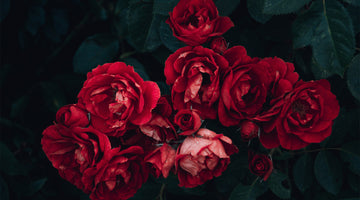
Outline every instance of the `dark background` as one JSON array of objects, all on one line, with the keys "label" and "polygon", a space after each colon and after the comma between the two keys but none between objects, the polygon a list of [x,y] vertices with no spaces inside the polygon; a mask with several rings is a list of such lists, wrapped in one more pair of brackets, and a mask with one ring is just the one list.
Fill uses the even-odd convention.
[{"label": "dark background", "polygon": [[[132,65],[143,78],[157,82],[162,90],[166,90],[163,68],[166,58],[175,50],[184,45],[175,39],[164,22],[167,17],[166,13],[175,5],[177,1],[170,1],[157,8],[152,0],[132,1],[110,0],[106,1],[58,0],[1,0],[0,10],[1,24],[0,114],[0,166],[0,199],[85,199],[89,197],[61,178],[41,150],[41,132],[54,121],[56,112],[59,108],[67,104],[77,103],[76,97],[86,78],[86,73],[99,64],[120,60]],[[309,153],[306,164],[312,167],[319,148],[327,149],[340,147],[344,144],[359,139],[359,102],[350,91],[346,74],[342,77],[333,73],[329,73],[317,66],[311,46],[305,45],[300,48],[294,48],[294,37],[293,27],[296,19],[310,8],[311,2],[289,14],[271,15],[260,14],[252,10],[245,0],[225,1],[222,4],[220,0],[217,3],[221,15],[229,15],[236,26],[224,35],[231,46],[240,45],[245,46],[250,56],[264,57],[276,56],[295,64],[296,70],[304,80],[327,78],[330,82],[342,108],[339,118],[335,123],[333,136],[325,144],[314,145],[307,149]],[[160,198],[165,199],[227,199],[238,183],[250,185],[254,178],[247,172],[246,153],[235,156],[234,161],[222,177],[195,189],[178,189],[173,177],[166,181],[150,179],[148,184],[137,194],[136,199]],[[292,170],[302,154],[281,154],[276,168],[284,172],[284,168],[289,168],[287,183],[283,183],[283,187],[291,192],[292,199],[334,199],[359,197],[359,177],[358,170],[346,166],[359,166],[360,158],[358,154],[350,161],[335,152],[343,168],[339,170],[335,169],[330,165],[331,173],[341,173],[341,182],[337,194],[333,194],[320,186],[315,180],[307,181],[309,186],[303,192],[295,186]],[[346,8],[353,22],[354,42],[355,48],[352,57],[359,52],[359,18],[360,9],[349,1],[339,1]],[[279,199],[274,193],[268,190],[259,198],[264,199]],[[236,139],[236,129],[226,129],[232,137]],[[161,183],[168,183],[164,191],[159,195]],[[247,146],[239,141],[235,141],[241,149]],[[150,24],[159,29],[154,30],[149,28]],[[304,168],[303,173],[307,176],[308,168]]]}]

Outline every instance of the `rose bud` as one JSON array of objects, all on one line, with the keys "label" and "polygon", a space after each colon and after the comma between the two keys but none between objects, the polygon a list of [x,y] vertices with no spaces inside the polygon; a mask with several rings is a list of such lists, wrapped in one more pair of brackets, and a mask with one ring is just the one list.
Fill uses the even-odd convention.
[{"label": "rose bud", "polygon": [[57,111],[56,116],[56,122],[65,126],[70,127],[76,126],[81,127],[85,127],[89,125],[89,121],[88,112],[77,105],[75,104],[69,104],[71,105],[66,105],[62,107]]},{"label": "rose bud", "polygon": [[165,63],[164,73],[166,78],[166,83],[171,86],[171,95],[174,109],[177,110],[188,108],[192,108],[198,110],[200,115],[203,119],[216,119],[217,115],[217,104],[220,94],[220,77],[222,73],[228,69],[228,63],[224,57],[210,49],[202,47],[203,46],[191,47],[187,46],[179,49],[174,53],[169,56]]},{"label": "rose bud", "polygon": [[235,145],[233,145],[231,139],[221,134],[216,134],[215,132],[202,128],[197,133],[195,136],[188,136],[180,146],[179,146],[177,151],[175,165],[179,181],[179,186],[190,188],[192,188],[202,184],[214,177],[218,177],[227,167],[230,162],[230,155],[239,151]]},{"label": "rose bud", "polygon": [[183,109],[176,113],[174,120],[176,125],[177,124],[183,132],[178,135],[190,135],[196,132],[201,126],[201,119],[196,110],[194,108],[193,110],[189,109]]},{"label": "rose bud", "polygon": [[263,154],[255,154],[254,152],[250,151],[249,152],[249,168],[252,173],[262,178],[263,178],[264,181],[266,181],[270,175],[273,169],[273,163],[271,159],[267,155]]},{"label": "rose bud", "polygon": [[143,149],[139,146],[134,146],[121,150],[120,147],[109,150],[104,153],[103,157],[96,166],[86,169],[82,178],[86,189],[91,191],[90,199],[95,200],[102,199],[106,200],[115,199],[125,200],[133,196],[136,192],[148,178],[148,172],[146,169],[143,159]]},{"label": "rose bud", "polygon": [[72,183],[78,188],[87,193],[90,191],[84,188],[84,185],[81,181],[82,174],[86,169],[95,165],[98,159],[100,159],[103,152],[111,148],[110,142],[107,136],[96,130],[91,127],[87,128],[75,127],[71,129],[59,124],[47,127],[43,132],[43,136],[41,142],[43,150],[46,155],[52,164],[58,171],[61,177]]},{"label": "rose bud", "polygon": [[214,50],[216,52],[220,54],[222,54],[227,50],[228,46],[228,45],[224,37],[217,37],[213,39],[210,45],[210,48]]},{"label": "rose bud", "polygon": [[152,169],[151,171],[153,175],[157,178],[159,178],[161,174],[162,174],[165,179],[169,174],[170,170],[171,170],[175,163],[175,157],[176,153],[174,149],[169,145],[165,143],[160,147],[156,148],[154,151],[147,155],[144,159],[144,161],[150,165]]},{"label": "rose bud", "polygon": [[160,90],[156,83],[151,81],[144,81],[139,74],[135,72],[133,67],[121,62],[116,62],[114,63],[108,63],[97,67],[87,74],[87,79],[84,84],[78,95],[79,103],[84,107],[92,114],[97,116],[105,121],[106,125],[113,129],[117,130],[113,136],[120,136],[124,134],[129,124],[140,125],[144,124],[151,119],[151,112],[155,107],[160,97]]},{"label": "rose bud", "polygon": [[185,43],[190,46],[195,46],[200,45],[208,41],[212,37],[219,36],[223,34],[235,25],[234,24],[229,17],[220,17],[216,6],[212,0],[192,1],[194,0],[180,0],[176,6],[174,7],[173,11],[169,13],[170,17],[165,22],[170,25],[174,36]]},{"label": "rose bud", "polygon": [[248,141],[259,136],[260,130],[259,126],[255,123],[249,120],[243,120],[239,125],[239,131],[243,140],[244,141]]},{"label": "rose bud", "polygon": [[306,82],[302,81],[296,83],[293,90],[289,94],[285,96],[285,102],[276,125],[277,136],[282,147],[289,150],[297,150],[302,148],[311,143],[320,143],[326,138],[331,135],[333,121],[339,114],[340,107],[335,95],[330,91],[330,83],[326,79]]}]

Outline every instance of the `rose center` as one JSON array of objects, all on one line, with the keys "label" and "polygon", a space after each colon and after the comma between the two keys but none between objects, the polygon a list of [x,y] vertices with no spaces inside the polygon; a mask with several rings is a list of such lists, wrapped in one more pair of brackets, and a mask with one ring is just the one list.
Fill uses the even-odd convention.
[{"label": "rose center", "polygon": [[310,110],[310,105],[306,102],[302,100],[297,100],[299,101],[295,101],[292,105],[291,108],[293,112],[298,113],[302,119],[306,117],[306,115]]},{"label": "rose center", "polygon": [[265,168],[264,163],[260,161],[256,162],[256,165],[255,166],[258,171],[263,171]]},{"label": "rose center", "polygon": [[199,17],[195,15],[193,15],[189,17],[189,24],[190,24],[195,27],[198,27],[199,23]]},{"label": "rose center", "polygon": [[184,126],[189,126],[190,121],[191,119],[191,115],[190,114],[186,114],[182,117],[181,124]]}]

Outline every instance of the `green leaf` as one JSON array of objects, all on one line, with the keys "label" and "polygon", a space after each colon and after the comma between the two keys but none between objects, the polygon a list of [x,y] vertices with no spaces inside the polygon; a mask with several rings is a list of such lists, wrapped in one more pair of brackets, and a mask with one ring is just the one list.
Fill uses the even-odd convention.
[{"label": "green leaf", "polygon": [[311,62],[310,64],[311,70],[316,80],[317,79],[324,79],[328,77],[329,77],[334,74],[333,72],[329,71],[327,67],[319,64],[314,57],[311,58]]},{"label": "green leaf", "polygon": [[87,38],[80,46],[76,52],[74,56],[73,61],[74,72],[78,73],[85,74],[90,71],[94,68],[98,66],[108,62],[112,62],[114,58],[117,54],[119,49],[119,43],[116,37],[111,35],[103,34],[98,34]]},{"label": "green leaf", "polygon": [[360,16],[359,7],[351,6],[350,6],[346,7],[346,8],[351,18],[353,23],[354,31],[355,35],[357,35],[360,31]]},{"label": "green leaf", "polygon": [[154,14],[159,14],[163,15],[168,16],[169,12],[171,12],[173,9],[177,4],[179,0],[154,0],[153,11]]},{"label": "green leaf", "polygon": [[360,148],[359,150],[360,144],[360,140],[354,140],[356,141],[352,141],[343,145],[342,146],[341,158],[343,159],[345,164],[343,165],[348,166],[348,167],[352,172],[360,176]]},{"label": "green leaf", "polygon": [[10,0],[0,0],[0,21],[1,23],[3,19],[5,19],[10,9]]},{"label": "green leaf", "polygon": [[355,6],[360,6],[360,1],[358,0],[342,0],[345,1],[347,3],[351,4]]},{"label": "green leaf", "polygon": [[296,48],[301,48],[311,44],[312,40],[314,37],[316,29],[319,25],[321,21],[319,19],[321,14],[318,8],[314,7],[314,5],[312,5],[309,10],[299,14],[294,21],[292,27],[293,43],[293,47]]},{"label": "green leaf", "polygon": [[320,151],[317,155],[315,160],[314,169],[315,176],[317,180],[324,189],[328,192],[335,195],[338,194],[342,185],[343,179],[342,170],[342,166],[340,161],[336,156],[336,155],[330,152],[324,151]]},{"label": "green leaf", "polygon": [[314,57],[321,67],[325,69],[331,73],[335,73],[341,76],[343,76],[347,65],[351,60],[355,47],[355,42],[353,28],[351,19],[347,12],[341,3],[335,0],[329,0],[325,1],[315,1],[310,9],[317,10],[319,13],[318,18],[314,18],[311,20],[318,20],[320,24],[316,27],[312,41],[313,53]]},{"label": "green leaf", "polygon": [[279,172],[273,172],[270,176],[268,181],[269,187],[273,193],[277,196],[282,199],[289,199],[291,194],[291,191],[289,187],[284,185],[284,181],[287,181],[289,184],[288,177],[286,174]]},{"label": "green leaf", "polygon": [[266,192],[268,188],[266,182],[260,182],[258,179],[255,184],[249,185],[238,184],[234,189],[231,194],[229,198],[229,200],[254,200],[259,196]]},{"label": "green leaf", "polygon": [[31,196],[33,195],[42,189],[45,184],[47,180],[47,178],[43,178],[32,182],[28,185],[27,186],[25,189],[24,193],[21,195],[27,196]]},{"label": "green leaf", "polygon": [[33,36],[38,32],[39,28],[45,24],[45,11],[43,7],[41,6],[31,6],[28,11],[28,15],[26,19],[27,19],[25,26],[27,31]]},{"label": "green leaf", "polygon": [[355,98],[360,101],[360,54],[359,54],[354,57],[349,66],[347,73],[347,84],[349,88],[350,91]]},{"label": "green leaf", "polygon": [[171,29],[168,24],[165,23],[165,21],[163,21],[160,26],[159,29],[160,34],[160,38],[163,44],[169,49],[173,52],[174,52],[180,48],[184,47],[185,45],[184,43],[179,40],[175,37],[174,38],[173,33]]},{"label": "green leaf", "polygon": [[140,2],[142,3],[130,3],[130,4],[127,16],[128,28],[129,35],[128,42],[135,48],[139,51],[143,52],[148,51],[152,51],[161,45],[160,36],[158,30],[160,24],[163,20],[163,16],[156,14],[153,15],[152,11],[154,6],[150,3],[146,3]]},{"label": "green leaf", "polygon": [[1,163],[0,167],[0,171],[1,171],[6,174],[11,175],[23,175],[26,173],[24,168],[20,164],[13,154],[4,143],[0,142],[0,163]]},{"label": "green leaf", "polygon": [[252,18],[258,22],[262,23],[263,24],[270,20],[272,16],[272,15],[267,14],[263,13],[264,3],[265,5],[265,0],[247,0],[247,8],[249,13]]},{"label": "green leaf", "polygon": [[147,73],[145,68],[139,61],[134,58],[130,57],[126,57],[128,58],[124,58],[123,61],[128,65],[130,65],[134,67],[135,72],[136,72],[146,81],[150,80],[150,78]]},{"label": "green leaf", "polygon": [[219,12],[219,15],[222,16],[229,16],[237,7],[239,5],[241,0],[214,0],[214,2]]},{"label": "green leaf", "polygon": [[9,199],[9,195],[8,186],[4,179],[0,176],[0,199],[3,200],[7,200]]},{"label": "green leaf", "polygon": [[309,155],[308,154],[304,154],[306,155],[301,156],[296,162],[293,169],[293,175],[295,184],[302,193],[303,191],[303,193],[312,185],[313,181],[313,161]]},{"label": "green leaf", "polygon": [[271,14],[275,15],[292,13],[295,12],[301,8],[305,5],[311,1],[309,0],[265,0],[264,3],[264,7],[263,12],[266,14]]}]

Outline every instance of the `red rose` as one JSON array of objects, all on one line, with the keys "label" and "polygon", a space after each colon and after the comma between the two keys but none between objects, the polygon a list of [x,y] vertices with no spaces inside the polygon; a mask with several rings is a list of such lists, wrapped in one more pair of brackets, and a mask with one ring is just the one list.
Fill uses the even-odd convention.
[{"label": "red rose", "polygon": [[155,82],[145,81],[135,72],[132,66],[129,66],[122,62],[117,62],[113,63],[108,63],[97,67],[87,74],[87,79],[78,96],[80,105],[81,104],[91,113],[106,121],[107,125],[111,128],[116,128],[118,133],[116,136],[122,135],[126,129],[128,123],[139,125],[146,123],[151,119],[151,111],[155,106],[160,96],[160,92],[159,88]]},{"label": "red rose", "polygon": [[243,120],[239,125],[239,131],[241,135],[241,137],[244,141],[248,141],[259,136],[260,130],[259,126],[255,123],[249,120]]},{"label": "red rose", "polygon": [[294,72],[295,69],[293,64],[288,62],[284,62],[282,59],[275,57],[273,58],[265,58],[260,61],[260,62],[264,62],[268,64],[267,66],[267,70],[268,70],[271,76],[271,91],[270,89],[271,98],[276,98],[281,96],[293,90],[293,85],[297,82],[299,77],[298,73]]},{"label": "red rose", "polygon": [[86,169],[82,178],[86,189],[91,191],[90,198],[93,200],[125,200],[133,196],[136,192],[147,179],[148,175],[142,156],[143,154],[143,149],[139,146],[133,146],[123,150],[118,147],[105,152],[104,153],[103,157],[96,166]]},{"label": "red rose", "polygon": [[156,140],[157,141],[166,142],[177,138],[177,134],[175,129],[171,121],[170,122],[170,117],[172,114],[172,108],[166,96],[162,96],[159,100],[156,107],[155,108],[152,112],[152,117],[150,121],[144,124],[139,126],[142,133]]},{"label": "red rose", "polygon": [[232,27],[235,26],[229,17],[220,17],[217,8],[212,0],[180,0],[176,6],[174,7],[173,11],[169,13],[170,17],[167,19],[166,23],[170,25],[174,36],[185,43],[190,46],[195,46],[200,45],[208,41],[209,37],[219,36],[223,34]]},{"label": "red rose", "polygon": [[84,189],[84,185],[81,181],[82,173],[88,168],[94,166],[96,162],[100,157],[101,153],[111,148],[110,143],[107,136],[90,127],[86,128],[75,127],[71,129],[59,124],[50,126],[43,131],[43,136],[41,142],[43,150],[48,158],[56,169],[58,169],[60,176],[73,184],[80,189],[84,190],[87,194],[89,190]]},{"label": "red rose", "polygon": [[169,56],[165,63],[165,68],[164,72],[166,77],[167,84],[172,85],[172,99],[174,107],[177,110],[191,107],[198,110],[203,118],[207,118],[216,119],[217,107],[216,101],[217,103],[220,93],[220,74],[228,68],[228,63],[225,58],[210,49],[199,46],[195,47],[188,47],[179,48],[176,52]]},{"label": "red rose", "polygon": [[175,151],[171,146],[166,143],[165,142],[162,146],[157,148],[145,157],[144,159],[146,163],[149,163],[152,168],[152,173],[155,177],[159,178],[161,174],[166,178],[169,174],[170,170],[171,170],[175,163],[175,156],[176,152]]},{"label": "red rose", "polygon": [[183,109],[179,111],[178,111],[174,119],[175,124],[177,124],[183,132],[178,135],[190,135],[196,132],[201,126],[201,119],[199,115],[196,110],[187,109]]},{"label": "red rose", "polygon": [[233,145],[231,139],[221,134],[217,134],[214,132],[207,129],[200,129],[195,137],[191,136],[187,137],[182,144],[178,147],[175,164],[179,180],[179,186],[190,188],[195,187],[204,183],[214,177],[218,177],[227,167],[230,162],[230,155],[238,151],[237,147]]},{"label": "red rose", "polygon": [[266,181],[270,175],[273,169],[273,163],[269,156],[262,154],[256,154],[253,152],[249,151],[249,168],[252,173],[262,178],[263,178],[264,181]]},{"label": "red rose", "polygon": [[305,82],[300,80],[294,87],[293,91],[288,94],[285,98],[285,103],[278,120],[276,124],[276,127],[280,144],[284,149],[295,150],[300,149],[311,143],[319,143],[329,136],[330,136],[332,130],[333,120],[338,116],[340,108],[335,95],[330,90],[330,85],[328,81],[324,79],[321,80]]},{"label": "red rose", "polygon": [[230,64],[231,70],[228,71],[224,77],[218,109],[219,121],[225,126],[230,126],[237,125],[241,120],[254,117],[263,110],[263,106],[266,101],[268,89],[270,85],[271,77],[267,70],[267,66],[262,62],[255,62],[246,55],[246,51],[241,47],[234,47],[224,52],[224,57],[228,59]]},{"label": "red rose", "polygon": [[224,37],[218,37],[214,38],[211,42],[210,47],[212,49],[216,52],[222,54],[226,51],[228,47],[228,43],[226,41]]}]

